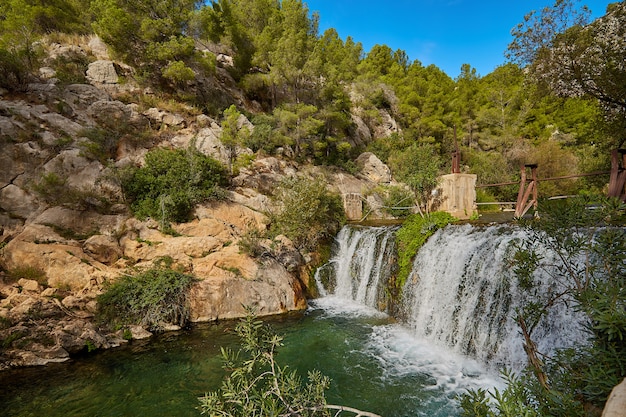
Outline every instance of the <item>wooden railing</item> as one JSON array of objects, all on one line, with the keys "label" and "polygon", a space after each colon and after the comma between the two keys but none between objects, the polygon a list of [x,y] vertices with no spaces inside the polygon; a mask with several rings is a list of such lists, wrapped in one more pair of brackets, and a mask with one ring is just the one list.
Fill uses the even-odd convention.
[{"label": "wooden railing", "polygon": [[[517,200],[515,203],[515,217],[519,218],[523,216],[533,207],[537,210],[538,198],[538,183],[544,181],[551,181],[603,175],[610,175],[607,195],[610,197],[617,197],[626,203],[626,149],[615,149],[611,155],[611,170],[547,178],[537,179],[537,164],[528,164],[521,167],[521,178],[519,182],[507,182],[492,184],[477,185],[476,188],[481,188],[512,185],[516,184],[520,184]],[[511,202],[504,203],[488,203],[491,204],[511,204]],[[530,175],[527,174],[530,168]]]}]

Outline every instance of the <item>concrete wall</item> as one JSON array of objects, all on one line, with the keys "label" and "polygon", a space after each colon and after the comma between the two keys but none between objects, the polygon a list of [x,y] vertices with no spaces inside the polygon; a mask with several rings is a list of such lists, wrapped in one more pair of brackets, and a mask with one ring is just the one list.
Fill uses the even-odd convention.
[{"label": "concrete wall", "polygon": [[357,221],[362,219],[363,213],[363,200],[360,193],[347,193],[343,195],[343,202],[347,220],[352,221]]},{"label": "concrete wall", "polygon": [[440,176],[440,185],[434,198],[432,208],[434,210],[445,211],[460,219],[468,219],[477,213],[475,184],[477,176],[473,174],[464,174],[459,173]]}]

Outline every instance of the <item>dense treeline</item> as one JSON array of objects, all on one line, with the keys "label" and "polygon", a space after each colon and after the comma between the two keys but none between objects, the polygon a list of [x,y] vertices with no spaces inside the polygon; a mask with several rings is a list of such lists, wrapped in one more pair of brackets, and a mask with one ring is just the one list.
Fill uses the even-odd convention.
[{"label": "dense treeline", "polygon": [[[466,171],[478,174],[480,184],[515,180],[520,163],[539,163],[541,178],[607,169],[609,150],[622,144],[624,123],[624,62],[623,21],[626,17],[624,3],[611,4],[606,16],[589,24],[585,8],[576,14],[572,1],[561,1],[526,19],[515,31],[510,50],[512,61],[483,76],[468,64],[463,65],[459,77],[452,79],[437,67],[410,60],[405,52],[377,44],[367,54],[353,38],[341,39],[333,28],[319,34],[318,17],[300,0],[216,0],[209,3],[187,0],[148,1],[128,0],[55,1],[10,0],[0,5],[0,79],[3,88],[19,90],[37,68],[39,56],[37,39],[60,32],[78,34],[97,33],[110,47],[116,58],[134,66],[137,81],[192,104],[209,114],[228,117],[238,110],[245,113],[255,126],[252,131],[232,133],[231,144],[243,144],[268,153],[287,148],[294,158],[351,169],[353,159],[365,149],[373,151],[398,173],[437,169],[444,172],[454,145],[455,129]],[[214,83],[205,82],[216,74],[216,55],[232,56],[233,64],[224,66],[257,110],[229,108],[230,104],[215,99]],[[607,178],[542,184],[544,194],[568,194],[603,186]],[[356,116],[369,126],[380,125],[387,112],[398,124],[397,133],[360,141]],[[406,170],[407,153],[432,155],[426,168],[420,160]],[[478,198],[513,198],[514,189],[500,188]],[[572,27],[551,27],[555,14],[568,18]],[[561,45],[576,45],[576,56],[570,56],[571,50]],[[571,69],[562,64],[569,59],[576,63]],[[539,26],[552,31],[532,31]],[[539,32],[546,37],[533,38]]]}]

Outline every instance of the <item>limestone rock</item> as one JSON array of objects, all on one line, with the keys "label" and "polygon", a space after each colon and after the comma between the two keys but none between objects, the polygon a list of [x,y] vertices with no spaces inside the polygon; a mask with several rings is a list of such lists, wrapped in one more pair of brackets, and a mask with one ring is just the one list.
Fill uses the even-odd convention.
[{"label": "limestone rock", "polygon": [[240,317],[246,314],[245,306],[253,307],[259,315],[277,314],[306,308],[306,302],[301,284],[276,261],[270,261],[260,268],[254,281],[248,281],[239,277],[219,278],[207,278],[192,287],[190,297],[192,321],[197,322]]},{"label": "limestone rock", "polygon": [[39,284],[37,281],[23,278],[18,279],[18,285],[24,290],[22,291],[36,292],[40,292],[41,289]]},{"label": "limestone rock", "polygon": [[86,76],[89,82],[95,85],[102,84],[118,84],[118,75],[116,71],[115,67],[112,61],[104,60],[99,60],[89,64],[88,68],[86,72]]},{"label": "limestone rock", "polygon": [[143,115],[149,119],[154,125],[154,127],[159,127],[162,125],[170,127],[183,127],[186,123],[185,119],[181,115],[168,112],[161,110],[157,108],[151,108],[143,112]]},{"label": "limestone rock", "polygon": [[401,131],[395,119],[391,116],[387,110],[381,109],[383,110],[379,110],[379,115],[382,122],[374,127],[374,137],[378,138],[387,137],[394,133],[398,133]]},{"label": "limestone rock", "polygon": [[261,213],[250,208],[229,202],[214,202],[197,207],[195,211],[195,215],[198,219],[213,218],[221,221],[229,225],[236,227],[240,233],[244,233],[250,229],[265,230],[269,223],[269,219]]},{"label": "limestone rock", "polygon": [[38,210],[38,206],[36,197],[13,184],[9,184],[0,190],[0,208],[11,214],[11,215],[26,219],[36,212]]},{"label": "limestone rock", "polygon": [[86,240],[83,245],[84,251],[96,260],[105,264],[112,264],[118,260],[123,254],[120,246],[118,242],[114,237],[105,235],[94,235]]},{"label": "limestone rock", "polygon": [[[110,235],[116,234],[125,227],[125,222],[128,217],[126,214],[111,214],[107,215],[94,212],[88,212],[56,206],[46,210],[33,220],[33,225],[46,225],[53,226],[59,229],[70,230],[79,235],[103,234]],[[22,238],[26,241],[26,236]],[[40,241],[45,240],[40,237]],[[42,231],[37,232],[42,234]]]},{"label": "limestone rock", "polygon": [[352,120],[356,127],[355,133],[356,133],[353,143],[354,146],[363,146],[369,143],[372,139],[372,135],[369,128],[360,116],[352,114]]},{"label": "limestone rock", "polygon": [[100,162],[90,160],[84,157],[79,149],[70,149],[61,152],[47,163],[43,166],[46,173],[55,173],[61,178],[67,178],[67,186],[79,189],[86,190],[93,189],[96,182],[104,168]]},{"label": "limestone rock", "polygon": [[99,101],[110,100],[109,94],[106,92],[92,85],[84,84],[72,84],[65,87],[62,98],[69,104],[73,106],[75,110],[84,110],[94,103]]},{"label": "limestone rock", "polygon": [[99,278],[111,277],[116,275],[104,265],[96,261],[83,252],[79,246],[58,244],[40,244],[23,241],[18,236],[5,246],[2,261],[3,266],[8,269],[27,266],[42,270],[47,278],[48,286],[69,288],[77,291],[82,289],[89,284],[92,278]]},{"label": "limestone rock", "polygon": [[152,336],[152,333],[148,331],[142,327],[137,325],[132,325],[128,327],[131,333],[133,339],[139,340],[149,338]]},{"label": "limestone rock", "polygon": [[86,113],[95,120],[102,126],[113,129],[118,129],[128,123],[132,115],[132,109],[122,102],[114,100],[99,100],[90,105]]},{"label": "limestone rock", "polygon": [[221,135],[221,127],[214,123],[212,123],[210,127],[201,129],[197,133],[195,140],[195,145],[198,150],[205,155],[210,156],[225,164],[228,162],[228,154],[224,146],[219,139]]},{"label": "limestone rock", "polygon": [[106,44],[99,37],[94,35],[90,37],[88,44],[88,48],[95,57],[99,60],[108,60],[109,58],[108,48]]},{"label": "limestone rock", "polygon": [[259,265],[251,258],[244,254],[240,253],[239,247],[235,245],[231,245],[209,254],[203,257],[192,260],[192,271],[195,276],[200,279],[211,278],[219,278],[223,279],[234,278],[249,280],[255,279],[259,270]]},{"label": "limestone rock", "polygon": [[359,175],[370,181],[378,184],[391,182],[391,171],[388,166],[383,163],[376,155],[370,152],[366,152],[357,157],[356,163],[360,170]]}]

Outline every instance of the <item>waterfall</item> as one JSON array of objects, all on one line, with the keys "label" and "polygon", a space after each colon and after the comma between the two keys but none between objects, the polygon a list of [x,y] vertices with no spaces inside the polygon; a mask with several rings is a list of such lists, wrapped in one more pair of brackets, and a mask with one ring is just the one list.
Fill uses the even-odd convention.
[{"label": "waterfall", "polygon": [[369,307],[385,310],[385,286],[396,265],[394,232],[398,228],[390,227],[373,227],[345,226],[339,233],[336,239],[332,257],[328,263],[316,273],[317,284],[322,296],[327,296],[331,294],[337,297],[355,301]]},{"label": "waterfall", "polygon": [[[507,260],[512,242],[524,240],[526,232],[519,228],[507,225],[477,227],[470,225],[451,225],[436,232],[416,254],[413,269],[402,291],[402,319],[416,336],[475,359],[494,368],[504,366],[519,370],[526,362],[522,337],[515,319],[517,309],[529,301],[527,292],[520,288]],[[337,235],[337,244],[331,260],[318,277],[323,295],[330,294],[374,307],[386,306],[385,289],[395,263],[394,229],[382,227],[372,228],[348,226]],[[549,353],[556,349],[587,341],[581,318],[570,308],[558,307],[551,310],[550,315],[534,329],[533,337],[540,352]],[[541,291],[547,291],[559,285],[544,272],[538,271],[534,278]],[[544,253],[544,257],[549,258],[549,253]]]}]

